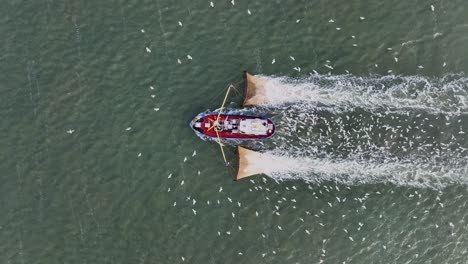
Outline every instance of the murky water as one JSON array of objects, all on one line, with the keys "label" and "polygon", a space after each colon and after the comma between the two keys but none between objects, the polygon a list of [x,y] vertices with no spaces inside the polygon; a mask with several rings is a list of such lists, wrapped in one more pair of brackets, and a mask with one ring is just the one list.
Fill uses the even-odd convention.
[{"label": "murky water", "polygon": [[[6,0],[0,11],[1,52],[0,57],[1,176],[0,257],[3,263],[411,263],[466,263],[468,232],[466,227],[467,165],[467,69],[468,21],[466,1],[371,1],[189,1],[16,1]],[[271,79],[275,104],[241,111],[261,112],[273,118],[279,128],[274,138],[263,143],[245,143],[276,161],[267,174],[233,183],[231,170],[224,167],[217,144],[200,140],[188,127],[189,120],[201,111],[218,108],[228,84],[241,80],[242,69]],[[233,97],[229,109],[236,109],[241,98]],[[227,147],[229,159],[235,159],[233,146]]]}]

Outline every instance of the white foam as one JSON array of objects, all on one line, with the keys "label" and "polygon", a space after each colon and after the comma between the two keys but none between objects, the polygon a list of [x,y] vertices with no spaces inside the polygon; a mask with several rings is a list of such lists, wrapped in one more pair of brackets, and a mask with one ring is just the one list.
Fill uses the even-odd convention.
[{"label": "white foam", "polygon": [[440,79],[417,76],[382,76],[358,77],[347,75],[325,75],[315,74],[303,79],[294,79],[282,77],[258,76],[266,80],[265,87],[266,93],[265,98],[275,106],[288,103],[303,102],[309,102],[316,105],[339,106],[358,107],[368,109],[386,108],[397,109],[419,109],[431,112],[463,112],[468,111],[468,78],[458,75],[451,75]]},{"label": "white foam", "polygon": [[364,184],[391,183],[397,185],[419,187],[425,187],[439,189],[451,184],[468,184],[468,166],[460,166],[453,168],[439,164],[433,163],[421,163],[413,161],[383,160],[385,161],[369,160],[362,161],[350,159],[337,159],[305,157],[298,157],[285,152],[268,152],[255,159],[249,159],[249,165],[262,170],[267,175],[277,180],[300,179],[310,182],[320,183],[326,181],[334,181],[343,184]]}]

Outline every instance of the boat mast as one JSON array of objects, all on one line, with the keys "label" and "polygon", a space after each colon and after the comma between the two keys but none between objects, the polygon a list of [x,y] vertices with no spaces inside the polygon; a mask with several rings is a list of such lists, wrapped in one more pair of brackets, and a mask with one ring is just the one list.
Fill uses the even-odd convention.
[{"label": "boat mast", "polygon": [[227,92],[225,96],[222,104],[219,110],[218,117],[217,115],[216,121],[218,121],[223,109],[227,99],[229,93],[231,88],[233,87],[232,83],[231,86],[230,84],[227,90]]},{"label": "boat mast", "polygon": [[[207,130],[210,130],[218,124],[219,120],[221,114],[228,97],[230,90],[233,86],[231,83],[228,88],[225,96],[221,106],[219,109],[219,112],[217,116],[216,120],[213,121],[213,125]],[[230,165],[226,158],[222,143],[218,132],[216,128],[213,130],[215,130],[217,137],[218,141],[216,142],[219,144],[222,155],[226,166]]]},{"label": "boat mast", "polygon": [[213,120],[213,125],[207,130],[209,131],[215,127],[217,124],[218,126],[219,119],[225,104],[231,88],[233,88],[233,86],[234,85],[230,84],[227,90],[227,92],[225,96],[222,104],[220,108],[219,107],[219,112],[215,120]]},{"label": "boat mast", "polygon": [[215,128],[216,136],[217,134],[218,143],[220,147],[223,158],[226,166],[230,165],[229,164],[229,163],[226,158],[222,143],[221,144],[221,140],[218,132]]}]

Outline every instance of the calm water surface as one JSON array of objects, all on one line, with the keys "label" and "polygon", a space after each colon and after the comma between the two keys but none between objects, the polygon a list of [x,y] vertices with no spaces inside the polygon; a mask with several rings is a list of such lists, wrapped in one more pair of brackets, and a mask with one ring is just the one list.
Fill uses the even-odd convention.
[{"label": "calm water surface", "polygon": [[[219,107],[227,84],[240,80],[242,69],[268,76],[306,77],[315,70],[321,75],[349,75],[356,77],[395,75],[440,79],[453,74],[462,78],[468,70],[468,3],[462,0],[444,1],[366,1],[362,0],[302,1],[212,1],[171,1],[166,0],[122,1],[63,1],[49,0],[37,1],[3,0],[0,12],[0,134],[0,263],[403,263],[468,263],[467,185],[455,178],[447,180],[443,188],[427,188],[382,180],[368,183],[364,180],[349,184],[333,178],[319,183],[301,179],[282,181],[265,175],[234,183],[231,174],[223,165],[218,148],[214,143],[201,141],[187,126],[189,120],[199,112]],[[297,136],[287,141],[293,146],[302,138]],[[283,124],[288,123],[279,114],[274,121]],[[466,141],[461,140],[455,148],[465,147]],[[322,114],[333,119],[334,111]],[[372,123],[370,119],[360,124],[367,127]],[[364,119],[373,112],[364,110]],[[234,159],[232,146],[227,152]],[[232,107],[241,100],[234,97]]]}]

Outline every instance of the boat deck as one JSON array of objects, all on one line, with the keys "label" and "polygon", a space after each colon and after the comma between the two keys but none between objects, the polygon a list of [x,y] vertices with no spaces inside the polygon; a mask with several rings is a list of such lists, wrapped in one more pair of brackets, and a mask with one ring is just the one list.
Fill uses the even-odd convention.
[{"label": "boat deck", "polygon": [[242,115],[234,115],[222,114],[220,115],[218,124],[214,124],[215,121],[218,115],[217,113],[207,113],[198,115],[191,123],[191,127],[198,133],[210,137],[217,137],[217,131],[220,138],[243,139],[262,139],[267,138],[273,135],[275,131],[275,125],[271,120],[265,117]]}]

